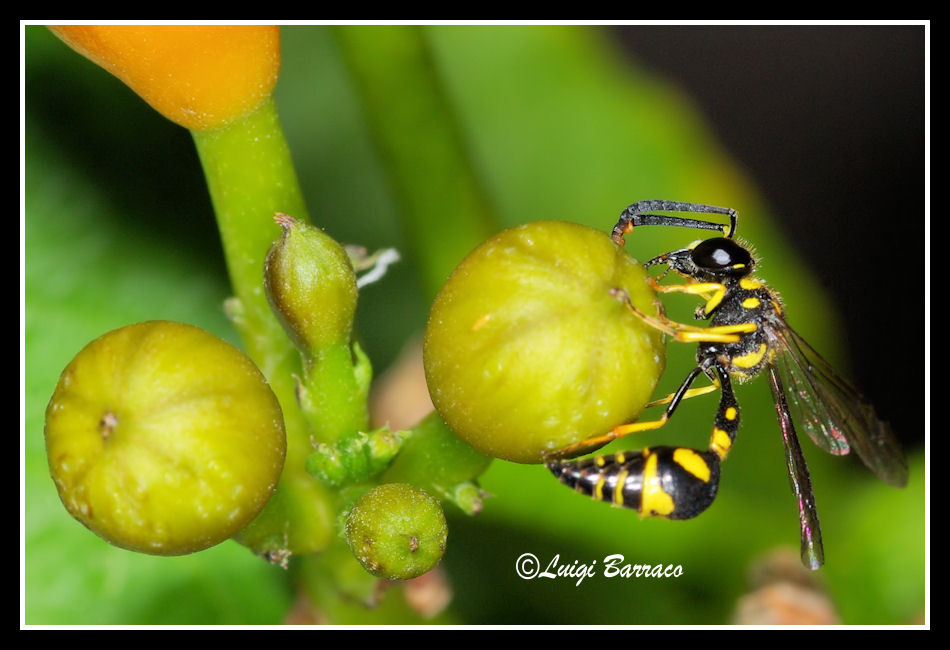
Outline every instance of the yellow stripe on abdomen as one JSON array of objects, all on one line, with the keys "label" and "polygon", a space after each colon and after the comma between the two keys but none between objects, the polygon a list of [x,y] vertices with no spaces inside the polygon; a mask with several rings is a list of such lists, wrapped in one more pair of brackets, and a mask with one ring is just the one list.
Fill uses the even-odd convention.
[{"label": "yellow stripe on abdomen", "polygon": [[613,504],[619,506],[624,506],[624,498],[623,491],[628,474],[628,470],[621,470],[617,476],[617,482],[614,489],[613,498]]},{"label": "yellow stripe on abdomen", "polygon": [[709,466],[702,457],[692,449],[684,448],[677,448],[673,454],[673,460],[685,470],[703,482],[708,482],[711,474]]},{"label": "yellow stripe on abdomen", "polygon": [[651,453],[645,463],[641,496],[641,514],[645,516],[666,516],[673,512],[675,505],[672,497],[663,490],[658,472],[658,458],[655,453]]}]

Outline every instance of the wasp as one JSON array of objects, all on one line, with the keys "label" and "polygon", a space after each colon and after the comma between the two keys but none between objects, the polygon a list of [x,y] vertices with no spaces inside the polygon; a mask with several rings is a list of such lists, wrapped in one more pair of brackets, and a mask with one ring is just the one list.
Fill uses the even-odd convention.
[{"label": "wasp", "polygon": [[[687,293],[706,301],[696,309],[696,320],[710,320],[706,327],[677,323],[666,317],[660,304],[656,317],[640,312],[623,290],[611,290],[639,318],[678,341],[697,343],[696,365],[675,392],[647,406],[667,405],[659,419],[619,425],[605,434],[582,441],[558,451],[546,466],[560,481],[593,498],[638,511],[641,515],[683,520],[697,516],[710,506],[718,491],[721,464],[735,442],[741,414],[731,385],[767,373],[782,435],[792,489],[798,503],[803,565],[815,571],[825,562],[821,532],[809,471],[796,434],[796,424],[805,430],[818,447],[837,456],[854,451],[879,478],[896,487],[906,486],[908,470],[905,457],[889,425],[878,417],[869,401],[847,380],[842,377],[787,323],[783,306],[776,292],[752,274],[757,262],[748,248],[735,239],[739,214],[731,208],[684,202],[652,200],[636,202],[624,209],[610,236],[619,246],[635,227],[657,225],[720,231],[722,236],[706,239],[650,259],[644,267],[666,266],[659,278],[648,278],[657,293]],[[670,419],[682,400],[719,390],[720,400],[707,450],[663,446],[575,460],[566,460],[626,435],[662,427]],[[729,224],[654,212],[694,213],[729,217]],[[671,270],[686,280],[673,285],[658,283]],[[712,384],[693,389],[693,382],[704,374]]]}]

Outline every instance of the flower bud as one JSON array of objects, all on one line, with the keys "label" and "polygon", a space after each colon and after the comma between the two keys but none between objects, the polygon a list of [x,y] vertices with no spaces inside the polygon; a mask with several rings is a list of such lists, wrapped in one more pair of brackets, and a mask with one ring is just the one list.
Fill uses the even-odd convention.
[{"label": "flower bud", "polygon": [[306,462],[306,468],[309,473],[325,484],[336,487],[349,483],[365,481],[386,469],[402,447],[403,443],[410,433],[406,431],[391,431],[385,427],[368,433],[353,431],[340,436],[333,444],[319,443],[314,453],[309,456]]},{"label": "flower bud", "polygon": [[357,296],[356,276],[348,256],[343,247],[319,229],[285,215],[277,213],[275,220],[284,230],[282,238],[273,245],[266,258],[264,278],[268,300],[297,347],[309,358],[325,347],[349,343]]},{"label": "flower bud", "polygon": [[280,63],[279,28],[275,26],[85,25],[81,26],[54,26],[49,28],[69,46],[120,79],[165,117],[191,130],[204,130],[222,127],[255,109],[270,96],[277,81]]}]

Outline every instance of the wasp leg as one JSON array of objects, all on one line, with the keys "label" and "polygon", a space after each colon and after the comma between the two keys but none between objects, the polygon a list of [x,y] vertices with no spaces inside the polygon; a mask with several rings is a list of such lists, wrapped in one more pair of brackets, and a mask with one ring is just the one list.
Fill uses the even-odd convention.
[{"label": "wasp leg", "polygon": [[721,393],[720,400],[709,445],[709,451],[716,453],[720,460],[724,460],[734,442],[738,430],[740,417],[739,406],[733,391],[729,374],[717,364],[714,369],[717,376]]},{"label": "wasp leg", "polygon": [[724,284],[712,282],[693,282],[691,283],[661,285],[657,284],[653,287],[656,291],[666,293],[680,292],[698,295],[708,300],[707,295],[712,291],[714,296],[717,293],[725,293],[726,289]]},{"label": "wasp leg", "polygon": [[[647,407],[664,404],[669,404],[662,416],[655,420],[635,422],[616,426],[605,434],[585,439],[550,454],[552,460],[570,458],[599,448],[616,439],[632,434],[660,428],[668,422],[682,400],[709,393],[721,388],[721,380],[713,371],[716,361],[715,356],[709,356],[690,372],[676,391],[662,398],[649,403]],[[690,387],[700,373],[706,373],[713,383],[708,386],[697,388]],[[727,392],[732,396],[731,387]],[[728,374],[725,379],[728,383]]]},{"label": "wasp leg", "polygon": [[[720,387],[717,381],[707,386],[698,388],[691,388],[682,395],[681,399],[687,399],[717,391]],[[678,393],[671,393],[665,397],[649,402],[645,408],[648,408],[670,403]]]},{"label": "wasp leg", "polygon": [[[697,516],[711,505],[718,491],[721,463],[732,446],[739,424],[739,409],[732,390],[728,374],[718,366],[712,366],[718,380],[721,396],[709,448],[705,451],[681,447],[661,446],[584,459],[548,463],[547,467],[561,482],[594,499],[635,510],[645,517],[652,516],[674,519],[687,519]],[[687,392],[685,388],[699,370],[708,372],[714,360],[711,356],[687,378],[687,382],[671,398],[671,406],[679,402]]]},{"label": "wasp leg", "polygon": [[669,267],[657,277],[647,276],[646,281],[649,285],[656,293],[672,293],[677,292],[693,294],[701,297],[708,302],[711,297],[720,293],[725,295],[726,287],[722,283],[714,282],[700,282],[689,279],[686,283],[662,285],[658,281],[663,278],[670,269]]},{"label": "wasp leg", "polygon": [[698,308],[696,313],[698,319],[704,318],[714,310],[721,302],[725,296],[727,290],[724,284],[711,282],[692,282],[683,284],[657,285],[653,288],[660,293],[667,293],[680,292],[699,296],[706,301],[705,305]]},{"label": "wasp leg", "polygon": [[661,312],[655,317],[644,313],[632,304],[628,293],[624,289],[615,288],[611,290],[611,295],[619,298],[625,302],[629,309],[646,323],[682,342],[710,342],[731,343],[738,342],[740,338],[739,334],[754,332],[759,326],[754,322],[740,323],[732,325],[701,327],[679,323],[669,319]]},{"label": "wasp leg", "polygon": [[710,392],[707,387],[691,390],[690,386],[699,374],[707,370],[701,365],[693,369],[675,392],[662,399],[659,403],[669,403],[668,407],[659,419],[619,425],[602,435],[585,439],[561,449],[551,454],[551,459],[570,458],[597,449],[614,440],[631,434],[660,428],[667,422],[683,399]]},{"label": "wasp leg", "polygon": [[[648,225],[661,225],[685,227],[710,230],[719,230],[726,237],[732,238],[736,230],[738,215],[734,209],[702,204],[660,200],[643,200],[630,205],[623,210],[617,223],[612,230],[611,239],[619,245],[624,245],[624,235],[630,233],[634,227]],[[647,213],[658,210],[663,211],[728,215],[731,221],[728,226],[714,222]]]}]

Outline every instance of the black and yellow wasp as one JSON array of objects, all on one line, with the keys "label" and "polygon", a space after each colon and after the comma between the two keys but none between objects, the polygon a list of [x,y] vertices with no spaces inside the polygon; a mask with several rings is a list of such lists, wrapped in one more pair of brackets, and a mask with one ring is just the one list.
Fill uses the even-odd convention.
[{"label": "black and yellow wasp", "polygon": [[[668,405],[660,419],[619,425],[604,435],[584,440],[554,454],[557,459],[571,458],[625,435],[663,427],[683,399],[719,390],[720,401],[707,451],[681,447],[661,446],[577,460],[553,460],[546,465],[560,481],[593,498],[636,510],[642,515],[679,519],[693,518],[709,507],[717,493],[721,464],[735,441],[740,419],[739,406],[732,390],[732,380],[743,381],[767,371],[782,434],[793,492],[798,501],[801,532],[801,556],[806,567],[817,570],[824,562],[821,533],[810,477],[795,430],[796,422],[821,449],[839,456],[854,450],[868,468],[885,481],[900,488],[906,484],[908,471],[904,455],[888,424],[879,419],[869,401],[850,383],[839,375],[786,322],[783,306],[775,292],[752,275],[756,261],[748,249],[734,239],[739,215],[733,209],[701,204],[656,200],[632,203],[622,213],[610,237],[622,247],[625,235],[638,226],[661,225],[720,231],[724,236],[703,240],[648,260],[644,266],[666,265],[661,280],[671,269],[688,280],[684,283],[662,285],[649,278],[658,293],[680,292],[699,296],[706,302],[696,310],[696,319],[711,319],[708,328],[672,322],[660,311],[652,317],[637,309],[623,290],[613,291],[643,321],[680,341],[698,343],[697,364],[675,392],[648,405]],[[730,224],[657,214],[652,212],[694,213],[729,216]],[[713,382],[708,387],[690,388],[701,373]]]}]

